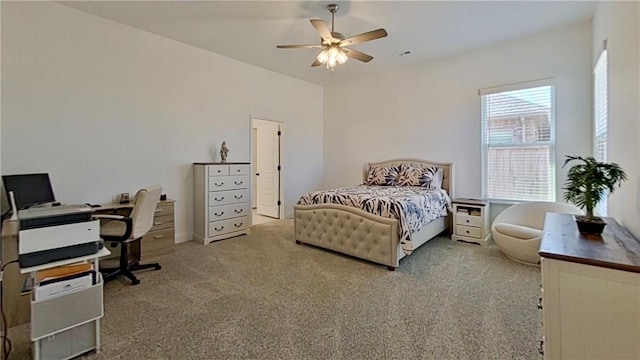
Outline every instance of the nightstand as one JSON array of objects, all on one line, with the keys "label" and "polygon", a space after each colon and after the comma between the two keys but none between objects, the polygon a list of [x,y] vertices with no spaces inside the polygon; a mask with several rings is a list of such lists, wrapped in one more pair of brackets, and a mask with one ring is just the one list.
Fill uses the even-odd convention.
[{"label": "nightstand", "polygon": [[471,242],[484,245],[488,243],[490,236],[490,204],[487,200],[476,199],[458,198],[453,201],[453,231],[452,240],[459,241]]}]

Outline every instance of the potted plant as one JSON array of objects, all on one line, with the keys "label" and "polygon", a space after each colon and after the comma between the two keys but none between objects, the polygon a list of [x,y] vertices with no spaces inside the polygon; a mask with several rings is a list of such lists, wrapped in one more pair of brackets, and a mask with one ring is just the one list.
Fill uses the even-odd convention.
[{"label": "potted plant", "polygon": [[620,186],[622,182],[627,179],[627,175],[618,164],[599,162],[594,157],[589,157],[571,156],[567,155],[563,167],[573,161],[577,161],[581,162],[571,167],[568,172],[564,189],[564,200],[574,204],[582,209],[586,209],[586,214],[583,216],[576,216],[576,221],[580,232],[588,234],[601,234],[606,224],[601,218],[594,216],[593,211],[599,201],[606,200],[607,195],[614,192],[616,188]]}]

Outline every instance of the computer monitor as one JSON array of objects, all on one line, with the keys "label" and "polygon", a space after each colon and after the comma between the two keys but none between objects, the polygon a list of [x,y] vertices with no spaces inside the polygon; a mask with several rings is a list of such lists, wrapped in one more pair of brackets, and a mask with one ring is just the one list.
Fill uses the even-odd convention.
[{"label": "computer monitor", "polygon": [[4,183],[4,187],[7,194],[7,198],[9,198],[9,192],[12,191],[14,195],[17,210],[25,209],[31,206],[44,203],[55,202],[55,198],[48,173],[41,173],[38,174],[3,175],[2,178]]}]

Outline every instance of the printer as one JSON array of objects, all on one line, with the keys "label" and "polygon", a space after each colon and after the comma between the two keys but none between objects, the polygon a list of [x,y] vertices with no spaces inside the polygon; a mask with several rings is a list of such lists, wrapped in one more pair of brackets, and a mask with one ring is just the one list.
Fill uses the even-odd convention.
[{"label": "printer", "polygon": [[94,211],[92,208],[82,205],[70,205],[68,206],[34,208],[18,211],[18,219],[20,223],[18,237],[18,258],[20,267],[24,268],[77,257],[94,254],[100,250],[102,243],[99,233],[100,226],[99,220],[93,219],[92,215]]}]

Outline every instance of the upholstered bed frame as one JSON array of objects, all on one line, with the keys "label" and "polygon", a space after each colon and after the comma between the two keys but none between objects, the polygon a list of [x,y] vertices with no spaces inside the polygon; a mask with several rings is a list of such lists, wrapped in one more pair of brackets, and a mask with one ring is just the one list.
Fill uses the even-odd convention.
[{"label": "upholstered bed frame", "polygon": [[[335,204],[319,204],[315,205],[294,205],[294,223],[296,244],[304,243],[317,246],[384,265],[390,270],[394,270],[405,255],[400,245],[397,220],[374,215],[358,208]],[[395,166],[403,164],[421,168],[436,166],[443,169],[443,179],[442,188],[446,190],[453,200],[453,164],[436,162],[414,159],[396,159],[385,161],[365,164],[363,171],[363,182],[367,180],[371,166]],[[415,249],[434,237],[450,228],[450,216],[438,218],[411,235]]]}]

